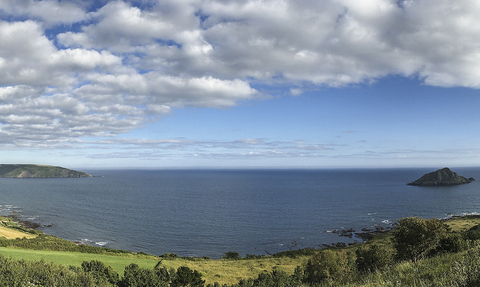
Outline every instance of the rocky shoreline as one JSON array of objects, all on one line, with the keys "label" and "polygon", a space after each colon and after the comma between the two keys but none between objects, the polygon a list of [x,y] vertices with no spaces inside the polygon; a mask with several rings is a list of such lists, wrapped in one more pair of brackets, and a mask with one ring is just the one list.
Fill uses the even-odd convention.
[{"label": "rocky shoreline", "polygon": [[26,220],[21,220],[22,216],[21,212],[13,211],[12,210],[12,214],[5,216],[9,218],[10,218],[14,221],[20,226],[29,229],[35,229],[48,227],[52,227],[52,225],[42,225],[38,223]]}]

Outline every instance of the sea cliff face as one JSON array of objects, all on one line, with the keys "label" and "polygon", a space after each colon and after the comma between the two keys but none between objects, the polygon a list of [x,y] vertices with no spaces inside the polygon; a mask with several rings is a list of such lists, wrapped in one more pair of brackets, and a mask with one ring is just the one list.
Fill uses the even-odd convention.
[{"label": "sea cliff face", "polygon": [[92,175],[83,172],[67,169],[62,167],[54,166],[43,165],[25,164],[0,164],[0,177],[5,178],[71,178],[88,177],[92,177]]},{"label": "sea cliff face", "polygon": [[447,168],[444,168],[424,175],[420,178],[413,182],[407,184],[407,185],[424,186],[449,186],[454,185],[467,184],[476,181],[472,178],[468,178],[461,176]]}]

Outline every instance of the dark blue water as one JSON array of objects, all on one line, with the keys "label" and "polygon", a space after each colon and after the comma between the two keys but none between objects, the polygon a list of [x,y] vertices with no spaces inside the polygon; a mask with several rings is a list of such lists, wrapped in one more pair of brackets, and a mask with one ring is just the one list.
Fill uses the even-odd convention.
[{"label": "dark blue water", "polygon": [[[354,240],[331,233],[331,229],[352,228],[358,231],[362,228],[369,228],[379,224],[387,226],[396,219],[407,216],[436,217],[445,217],[449,214],[480,213],[480,183],[449,187],[416,187],[405,185],[433,169],[418,169],[299,170],[133,170],[127,171],[97,170],[85,171],[102,177],[88,178],[48,179],[0,179],[0,213],[5,215],[14,210],[22,212],[25,219],[53,226],[41,229],[46,233],[70,240],[114,248],[148,252],[157,255],[173,252],[181,256],[207,256],[218,258],[228,251],[238,251],[241,255],[252,254],[264,254],[306,247],[315,247],[339,241],[350,242]],[[480,168],[454,168],[460,175],[480,179]]]}]

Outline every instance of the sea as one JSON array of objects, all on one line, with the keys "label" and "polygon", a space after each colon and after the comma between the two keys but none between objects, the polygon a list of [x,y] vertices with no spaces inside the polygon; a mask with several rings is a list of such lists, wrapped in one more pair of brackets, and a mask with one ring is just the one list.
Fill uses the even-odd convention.
[{"label": "sea", "polygon": [[[355,234],[367,229],[391,228],[396,219],[412,216],[427,218],[446,218],[451,216],[480,213],[480,182],[457,186],[441,187],[427,187],[409,186],[405,184],[439,168],[387,168],[383,169],[240,169],[158,170],[81,170],[97,176],[89,178],[17,179],[0,178],[0,215],[18,214],[21,219],[39,223],[43,232],[65,239],[90,245],[161,255],[167,253],[173,253],[182,256],[221,258],[225,252],[234,251],[242,255],[263,255],[309,247],[319,248],[336,242],[355,243],[363,240]],[[460,175],[480,179],[480,167],[451,168]],[[338,231],[351,230],[353,237],[340,236]]]}]

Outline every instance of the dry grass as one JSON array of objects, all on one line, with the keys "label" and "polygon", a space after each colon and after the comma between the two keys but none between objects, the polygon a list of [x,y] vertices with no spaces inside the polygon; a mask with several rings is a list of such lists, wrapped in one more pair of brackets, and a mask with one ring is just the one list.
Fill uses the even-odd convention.
[{"label": "dry grass", "polygon": [[8,239],[22,238],[24,237],[29,238],[33,238],[37,236],[27,233],[14,229],[5,226],[1,226],[0,224],[0,237],[5,237]]},{"label": "dry grass", "polygon": [[451,228],[452,228],[452,231],[459,232],[467,231],[468,230],[474,226],[475,226],[480,224],[480,216],[476,215],[466,215],[468,216],[459,217],[455,217],[451,219],[446,221],[447,225]]},{"label": "dry grass", "polygon": [[274,270],[274,269],[284,271],[289,274],[294,274],[294,269],[298,266],[304,266],[307,262],[309,258],[308,256],[300,256],[296,258],[281,257],[283,258],[267,258],[247,260],[227,260],[223,259],[213,260],[208,260],[201,259],[193,261],[185,260],[181,259],[165,260],[162,261],[162,265],[168,269],[172,268],[176,269],[181,266],[186,266],[193,270],[196,270],[202,273],[203,279],[206,280],[206,284],[217,282],[221,284],[229,284],[229,285],[238,283],[240,279],[256,278],[261,273],[266,271],[270,272]]}]

